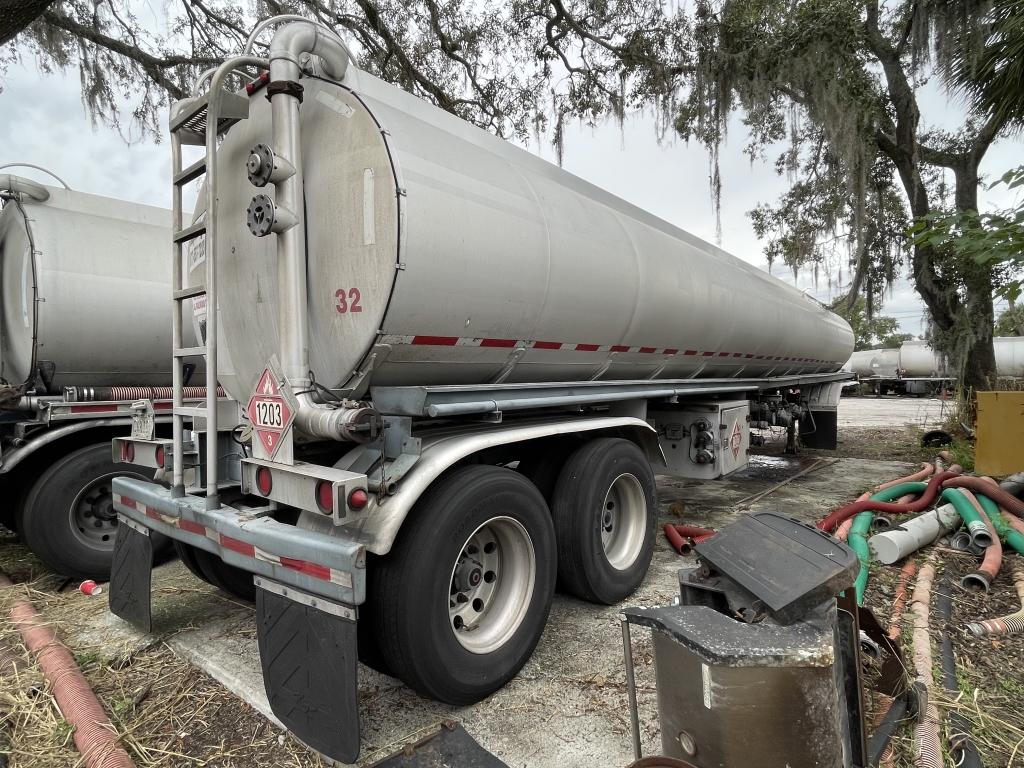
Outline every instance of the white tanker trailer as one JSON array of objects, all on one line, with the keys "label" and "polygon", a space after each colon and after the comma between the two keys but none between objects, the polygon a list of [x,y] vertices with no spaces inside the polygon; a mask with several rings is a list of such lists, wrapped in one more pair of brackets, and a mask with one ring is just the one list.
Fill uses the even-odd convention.
[{"label": "white tanker trailer", "polygon": [[[154,399],[155,422],[170,422],[170,327],[167,321],[169,280],[169,211],[41,184],[16,176],[0,173],[0,485],[5,497],[0,522],[17,531],[25,543],[55,570],[70,577],[107,579],[117,526],[110,483],[114,477],[152,478],[153,470],[127,467],[111,461],[109,440],[130,428],[133,401],[144,397]],[[184,394],[200,398],[206,389],[194,385]]]},{"label": "white tanker trailer", "polygon": [[[170,535],[197,576],[255,601],[264,678],[273,711],[300,739],[333,758],[351,762],[359,753],[356,656],[436,699],[462,705],[486,697],[516,674],[540,638],[556,584],[582,599],[608,604],[620,602],[640,585],[654,550],[656,514],[654,473],[711,480],[746,465],[750,421],[789,425],[812,445],[835,448],[837,403],[854,338],[846,322],[783,282],[538,158],[352,67],[344,43],[324,28],[298,21],[276,30],[267,60],[247,53],[224,64],[173,110],[170,123],[175,176],[174,275],[192,243],[206,243],[186,282],[174,283],[176,360],[203,358],[232,397],[248,405],[242,430],[208,398],[205,408],[175,408],[173,439],[118,438],[112,455],[171,470],[171,488],[133,479],[115,480],[114,503],[122,519],[110,592],[111,610],[142,627],[150,625],[151,533]],[[182,313],[195,299],[205,300],[203,345],[187,349],[181,339]],[[181,219],[181,187],[205,174],[204,212],[190,225]],[[241,92],[221,87],[239,65],[264,71]],[[206,156],[186,165],[182,147],[205,146]]]},{"label": "white tanker trailer", "polygon": [[[907,341],[897,348],[857,351],[852,354],[844,368],[856,374],[862,383],[872,385],[877,393],[896,392],[919,395],[931,392],[944,385],[951,384],[955,378],[944,355],[934,350],[926,341]],[[997,376],[1003,378],[1024,379],[1024,337],[994,337],[993,342]]]}]

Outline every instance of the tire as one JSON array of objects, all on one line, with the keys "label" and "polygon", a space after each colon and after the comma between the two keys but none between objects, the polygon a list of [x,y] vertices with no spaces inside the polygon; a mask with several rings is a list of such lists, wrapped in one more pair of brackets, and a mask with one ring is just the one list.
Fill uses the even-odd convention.
[{"label": "tire", "polygon": [[653,555],[656,518],[656,497],[654,476],[644,452],[629,440],[614,438],[595,438],[569,456],[559,478],[554,495],[553,514],[558,550],[559,587],[575,596],[594,603],[610,605],[620,602],[634,592],[643,581]]},{"label": "tire", "polygon": [[175,548],[187,568],[199,578],[226,593],[247,602],[255,602],[255,587],[252,573],[224,562],[218,557],[202,549],[175,540]]},{"label": "tire", "polygon": [[[114,477],[132,477],[147,480],[152,479],[152,470],[141,468],[128,469],[112,462],[110,444],[105,442],[81,448],[60,458],[42,473],[29,490],[24,502],[17,511],[17,528],[25,544],[55,571],[71,578],[104,581],[109,579],[117,521],[113,506],[110,485]],[[164,555],[169,548],[169,539],[154,533],[153,542],[155,556]]]},{"label": "tire", "polygon": [[513,469],[474,464],[454,470],[436,482],[417,503],[392,550],[371,573],[367,615],[378,648],[388,668],[418,693],[452,705],[471,705],[499,689],[518,672],[531,655],[543,631],[551,605],[556,578],[554,532],[548,508],[536,487]]}]

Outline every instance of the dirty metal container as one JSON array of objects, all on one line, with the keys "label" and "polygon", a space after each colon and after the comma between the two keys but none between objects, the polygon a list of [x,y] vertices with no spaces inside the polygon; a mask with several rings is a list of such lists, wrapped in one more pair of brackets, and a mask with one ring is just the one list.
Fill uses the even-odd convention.
[{"label": "dirty metal container", "polygon": [[863,747],[858,688],[850,685],[848,629],[834,596],[852,584],[857,568],[857,558],[847,547],[805,524],[771,513],[759,513],[741,519],[697,547],[701,566],[681,571],[679,605],[626,610],[628,622],[652,627],[663,755],[688,761],[702,768],[851,768]]}]

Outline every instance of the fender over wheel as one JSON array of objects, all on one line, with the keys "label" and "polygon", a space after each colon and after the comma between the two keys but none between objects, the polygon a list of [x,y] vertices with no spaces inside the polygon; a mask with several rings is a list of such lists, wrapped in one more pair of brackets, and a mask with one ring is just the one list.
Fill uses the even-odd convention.
[{"label": "fender over wheel", "polygon": [[378,561],[369,575],[369,591],[364,620],[372,622],[373,638],[388,669],[419,693],[456,706],[474,703],[500,688],[517,673],[531,655],[546,624],[556,581],[554,533],[548,507],[534,484],[512,469],[474,464],[454,470],[436,482],[418,502],[391,553]]},{"label": "fender over wheel", "polygon": [[560,587],[574,596],[593,602],[612,605],[626,598],[638,588],[647,572],[654,550],[656,515],[656,495],[653,471],[644,452],[630,440],[616,438],[595,438],[576,450],[567,460],[556,485],[552,509],[558,546],[558,570]]}]

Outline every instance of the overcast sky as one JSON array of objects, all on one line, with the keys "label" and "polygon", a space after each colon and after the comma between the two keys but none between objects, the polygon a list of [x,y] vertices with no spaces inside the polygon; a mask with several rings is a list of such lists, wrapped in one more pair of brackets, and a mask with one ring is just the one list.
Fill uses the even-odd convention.
[{"label": "overcast sky", "polygon": [[[50,168],[75,189],[166,207],[170,205],[169,146],[133,136],[130,146],[119,132],[103,126],[92,126],[81,101],[77,74],[39,75],[30,58],[20,65],[12,65],[3,80],[0,95],[0,162],[30,162]],[[707,154],[699,145],[657,141],[652,118],[639,114],[626,119],[625,125],[570,126],[565,137],[564,168],[655,214],[710,241],[715,241],[715,224],[709,192]],[[772,202],[786,187],[786,181],[776,175],[770,162],[752,164],[742,152],[746,137],[742,124],[735,124],[721,153],[722,193],[722,247],[745,260],[767,269],[762,244],[754,235],[747,212],[759,203]],[[885,299],[884,313],[897,317],[904,331],[919,335],[923,330],[923,306],[908,282],[902,279]],[[988,152],[982,171],[994,177],[1023,161],[1024,142],[1019,137],[1001,140]],[[959,110],[935,89],[922,98],[924,118],[955,125]],[[776,265],[773,273],[824,300],[831,298],[825,275],[819,275],[817,287],[810,272],[795,278],[786,267]],[[1004,192],[982,192],[982,206],[1007,205],[1013,198]],[[548,145],[529,148],[552,160],[552,152]],[[45,179],[32,171],[23,171],[26,176]]]}]

